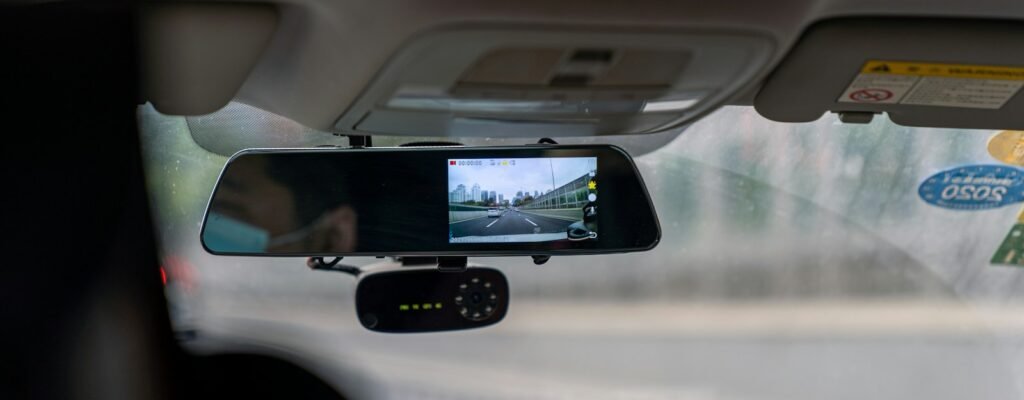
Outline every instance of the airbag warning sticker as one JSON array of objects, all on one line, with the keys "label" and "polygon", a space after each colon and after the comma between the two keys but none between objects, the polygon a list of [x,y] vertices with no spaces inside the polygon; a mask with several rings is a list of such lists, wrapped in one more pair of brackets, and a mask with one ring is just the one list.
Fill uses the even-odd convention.
[{"label": "airbag warning sticker", "polygon": [[837,101],[845,103],[896,104],[987,109],[999,109],[1024,86],[1024,68],[1012,67],[885,61],[871,60],[866,63],[852,83],[845,90]]}]

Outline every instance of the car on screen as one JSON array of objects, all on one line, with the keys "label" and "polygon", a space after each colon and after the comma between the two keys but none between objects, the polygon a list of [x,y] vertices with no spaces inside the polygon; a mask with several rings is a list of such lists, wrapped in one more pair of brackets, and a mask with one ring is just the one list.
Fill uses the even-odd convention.
[{"label": "car on screen", "polygon": [[487,217],[499,217],[502,215],[502,211],[497,208],[488,208],[487,213]]}]

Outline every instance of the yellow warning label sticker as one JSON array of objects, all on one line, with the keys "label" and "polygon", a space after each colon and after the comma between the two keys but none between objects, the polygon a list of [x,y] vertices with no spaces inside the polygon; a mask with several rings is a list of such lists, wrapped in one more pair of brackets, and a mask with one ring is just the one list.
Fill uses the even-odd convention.
[{"label": "yellow warning label sticker", "polygon": [[862,68],[861,73],[888,74],[923,76],[1005,80],[1015,80],[1024,81],[1024,67],[1012,67],[983,65],[953,64],[909,62],[870,60]]},{"label": "yellow warning label sticker", "polygon": [[1010,130],[1001,131],[993,135],[989,140],[987,146],[987,150],[993,158],[1005,163],[1018,166],[1024,166],[1024,131]]},{"label": "yellow warning label sticker", "polygon": [[875,60],[869,60],[863,65],[858,74],[836,101],[842,103],[879,104],[891,104],[986,109],[1000,109],[1024,86],[1024,67],[977,65]]}]

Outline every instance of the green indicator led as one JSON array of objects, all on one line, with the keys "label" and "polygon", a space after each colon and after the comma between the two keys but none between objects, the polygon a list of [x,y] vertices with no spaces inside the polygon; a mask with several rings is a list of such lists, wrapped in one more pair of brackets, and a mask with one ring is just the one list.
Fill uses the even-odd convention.
[{"label": "green indicator led", "polygon": [[432,309],[432,304],[430,303],[424,303],[422,306],[422,307],[424,310],[428,310]]},{"label": "green indicator led", "polygon": [[412,307],[413,310],[419,310],[419,304],[413,304]]},{"label": "green indicator led", "polygon": [[399,306],[400,311],[405,311],[409,310],[409,305],[405,304],[403,304]]},{"label": "green indicator led", "polygon": [[440,303],[435,303],[434,308],[437,309],[441,309],[442,307],[442,303],[438,302]]}]

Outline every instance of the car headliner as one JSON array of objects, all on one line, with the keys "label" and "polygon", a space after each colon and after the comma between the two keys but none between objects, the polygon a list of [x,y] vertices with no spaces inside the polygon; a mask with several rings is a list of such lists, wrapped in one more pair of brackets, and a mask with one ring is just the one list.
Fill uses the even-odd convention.
[{"label": "car headliner", "polygon": [[[232,99],[281,115],[314,129],[328,130],[360,94],[398,48],[423,32],[454,26],[496,25],[580,28],[606,30],[637,29],[642,30],[741,31],[762,33],[776,41],[771,60],[744,89],[726,103],[748,105],[764,77],[785,55],[806,27],[824,19],[859,16],[888,17],[935,17],[1024,19],[1024,2],[988,0],[966,2],[953,0],[901,1],[827,0],[782,0],[769,2],[684,0],[671,2],[640,0],[627,2],[571,0],[553,2],[541,0],[468,2],[455,0],[420,1],[412,0],[384,0],[369,2],[318,0],[287,0],[279,2],[276,30],[252,68],[207,69],[202,76],[187,76],[175,88],[192,87],[200,90],[179,90],[171,96],[192,96],[171,106],[162,106],[165,94],[150,96],[157,109],[169,114],[192,115],[214,112]],[[209,36],[197,35],[192,38],[178,37],[179,44],[206,46],[207,54],[232,55],[242,42],[208,40]],[[275,24],[259,17],[249,20],[251,24]],[[147,46],[150,52],[164,52],[166,46]],[[243,25],[225,29],[257,28]]]}]

